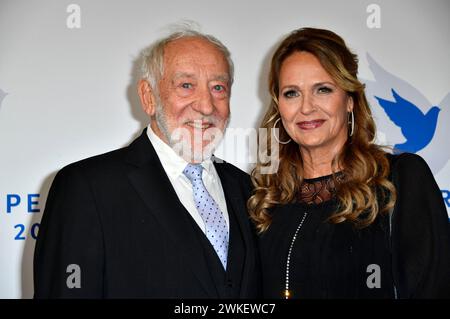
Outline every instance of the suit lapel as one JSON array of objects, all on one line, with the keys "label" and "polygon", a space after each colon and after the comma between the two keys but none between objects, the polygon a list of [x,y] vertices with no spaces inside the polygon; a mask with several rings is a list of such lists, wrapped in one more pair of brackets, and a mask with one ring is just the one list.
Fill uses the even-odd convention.
[{"label": "suit lapel", "polygon": [[198,241],[194,230],[187,221],[188,213],[179,200],[163,168],[151,143],[146,135],[146,131],[130,146],[130,150],[127,162],[136,166],[128,175],[129,180],[148,208],[148,212],[154,215],[170,237],[188,262],[191,267],[193,272],[200,282],[207,294],[213,298],[217,298],[218,294],[211,277],[201,245]]}]

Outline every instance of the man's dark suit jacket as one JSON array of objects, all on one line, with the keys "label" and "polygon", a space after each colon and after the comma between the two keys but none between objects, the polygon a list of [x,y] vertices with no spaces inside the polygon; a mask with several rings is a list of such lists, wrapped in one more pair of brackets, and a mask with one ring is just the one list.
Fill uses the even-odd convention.
[{"label": "man's dark suit jacket", "polygon": [[[163,168],[155,151],[144,130],[143,134],[125,148],[74,163],[62,169],[56,176],[49,193],[36,244],[34,263],[35,298],[141,298],[222,298],[211,262],[211,248],[205,247],[205,237],[179,200]],[[234,271],[233,282],[225,278],[230,286],[239,287],[236,298],[256,298],[259,285],[259,267],[254,235],[246,208],[246,201],[250,194],[251,187],[248,175],[230,164],[216,162],[215,166],[223,187],[230,219],[236,222],[230,225],[230,242],[228,269]],[[241,245],[233,245],[233,234],[240,234]],[[76,287],[77,268],[72,268],[72,264],[79,266],[80,287]]]}]

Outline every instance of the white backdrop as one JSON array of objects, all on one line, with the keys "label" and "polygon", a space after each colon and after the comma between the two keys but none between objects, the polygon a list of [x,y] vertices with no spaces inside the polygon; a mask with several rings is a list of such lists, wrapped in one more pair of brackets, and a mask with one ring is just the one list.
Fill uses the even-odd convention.
[{"label": "white backdrop", "polygon": [[[147,120],[139,106],[136,92],[139,64],[135,61],[141,50],[159,37],[167,34],[167,25],[186,19],[197,21],[203,31],[217,36],[231,50],[236,70],[232,98],[230,128],[256,128],[268,102],[266,91],[267,73],[270,56],[277,42],[293,29],[306,26],[327,28],[339,33],[360,57],[360,77],[367,82],[369,95],[378,126],[380,142],[395,145],[415,137],[402,135],[401,128],[391,121],[374,96],[393,101],[391,88],[425,114],[434,105],[441,109],[436,123],[432,123],[425,130],[436,129],[433,139],[418,152],[429,162],[449,207],[450,203],[450,148],[447,140],[450,136],[450,100],[449,18],[450,0],[371,1],[360,0],[336,1],[329,0],[315,1],[296,0],[258,1],[231,0],[223,1],[162,1],[50,0],[32,1],[0,0],[0,298],[29,298],[33,296],[32,261],[35,239],[49,187],[57,170],[71,162],[127,145],[145,127]],[[216,154],[248,171],[252,165],[237,151]],[[80,11],[79,22],[76,15],[78,7]],[[403,126],[412,125],[406,121]]]}]

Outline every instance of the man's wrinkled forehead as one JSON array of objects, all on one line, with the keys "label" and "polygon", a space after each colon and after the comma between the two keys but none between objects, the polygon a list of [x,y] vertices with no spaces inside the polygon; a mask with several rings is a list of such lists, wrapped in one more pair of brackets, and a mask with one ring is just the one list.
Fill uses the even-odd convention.
[{"label": "man's wrinkled forehead", "polygon": [[[183,70],[177,71],[178,67],[183,67],[187,68],[191,65],[198,65],[209,68],[212,70],[216,69],[213,76],[222,81],[230,81],[230,73],[228,62],[223,52],[213,44],[202,38],[189,37],[187,38],[177,39],[167,44],[164,49],[163,70],[170,68],[175,72],[177,77],[183,76],[188,77],[196,76],[194,70]],[[222,63],[227,69],[222,72],[218,72],[219,67]]]},{"label": "man's wrinkled forehead", "polygon": [[[178,71],[174,73],[173,80],[175,81],[179,79],[186,79],[197,80],[197,74],[189,72],[179,71]],[[216,81],[229,83],[230,79],[229,75],[225,73],[223,74],[213,74],[208,80],[212,81]]]}]

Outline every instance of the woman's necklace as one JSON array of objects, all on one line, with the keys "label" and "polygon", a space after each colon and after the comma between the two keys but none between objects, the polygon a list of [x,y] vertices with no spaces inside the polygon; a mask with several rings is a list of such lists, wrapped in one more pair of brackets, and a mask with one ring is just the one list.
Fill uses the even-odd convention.
[{"label": "woman's necklace", "polygon": [[291,297],[291,293],[289,290],[289,282],[290,262],[293,247],[297,238],[298,233],[302,226],[308,213],[309,212],[304,212],[304,213],[300,222],[297,228],[291,241],[291,242],[288,253],[286,263],[286,270],[285,285],[285,289],[284,293],[285,299],[289,299]]}]

